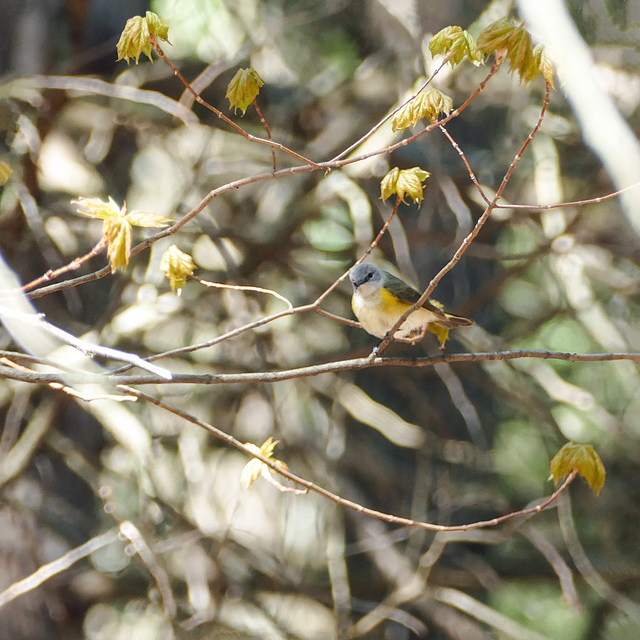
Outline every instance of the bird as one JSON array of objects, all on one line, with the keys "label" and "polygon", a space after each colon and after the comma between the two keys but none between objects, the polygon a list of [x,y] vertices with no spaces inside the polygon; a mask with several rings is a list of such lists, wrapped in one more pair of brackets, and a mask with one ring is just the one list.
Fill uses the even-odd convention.
[{"label": "bird", "polygon": [[[404,313],[417,302],[421,294],[401,279],[371,263],[364,262],[354,266],[349,273],[349,278],[353,286],[352,309],[359,322],[368,333],[378,338],[384,338]],[[428,324],[435,324],[447,329],[469,326],[473,324],[472,320],[444,312],[427,300],[406,318],[393,337],[404,339],[419,338]]]}]

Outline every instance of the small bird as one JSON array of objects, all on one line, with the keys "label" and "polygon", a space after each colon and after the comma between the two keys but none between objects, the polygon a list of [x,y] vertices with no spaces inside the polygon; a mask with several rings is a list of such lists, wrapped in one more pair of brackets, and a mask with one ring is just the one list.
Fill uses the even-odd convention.
[{"label": "small bird", "polygon": [[[366,262],[354,266],[349,273],[349,278],[353,286],[352,309],[364,329],[373,336],[383,338],[405,312],[419,300],[421,294],[402,280],[372,264]],[[427,300],[406,319],[395,334],[398,338],[409,339],[420,335],[427,324],[435,324],[448,329],[472,325],[472,320],[443,312]]]}]

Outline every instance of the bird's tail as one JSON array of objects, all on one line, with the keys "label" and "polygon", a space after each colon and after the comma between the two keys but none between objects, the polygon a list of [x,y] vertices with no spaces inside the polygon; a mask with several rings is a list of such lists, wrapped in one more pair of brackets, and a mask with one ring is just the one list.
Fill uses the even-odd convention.
[{"label": "bird's tail", "polygon": [[468,319],[464,317],[453,315],[448,313],[444,313],[445,318],[441,320],[440,319],[434,323],[445,328],[450,329],[467,326],[474,324],[473,320]]}]

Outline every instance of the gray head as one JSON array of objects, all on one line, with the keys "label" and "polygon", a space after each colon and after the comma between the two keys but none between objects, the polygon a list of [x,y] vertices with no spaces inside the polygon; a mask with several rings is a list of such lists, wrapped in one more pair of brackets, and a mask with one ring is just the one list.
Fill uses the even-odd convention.
[{"label": "gray head", "polygon": [[357,291],[361,295],[366,297],[372,294],[384,284],[384,272],[376,266],[370,263],[365,262],[357,265],[352,268],[349,274],[349,278],[353,286],[354,292]]}]

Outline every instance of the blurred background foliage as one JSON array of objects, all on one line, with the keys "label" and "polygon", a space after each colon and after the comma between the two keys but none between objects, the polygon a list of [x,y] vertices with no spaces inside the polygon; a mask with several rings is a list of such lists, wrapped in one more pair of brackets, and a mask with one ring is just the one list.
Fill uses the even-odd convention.
[{"label": "blurred background foliage", "polygon": [[[275,452],[293,471],[351,500],[385,512],[443,524],[461,524],[506,513],[550,493],[549,460],[566,440],[594,443],[609,472],[599,499],[578,481],[558,507],[497,529],[451,534],[399,529],[334,505],[318,496],[283,494],[261,480],[248,492],[238,482],[247,458],[175,416],[139,402],[104,411],[48,389],[4,382],[0,387],[3,432],[0,441],[0,589],[121,522],[130,519],[150,550],[144,557],[118,539],[0,610],[0,639],[110,638],[376,638],[621,640],[640,637],[639,475],[640,441],[638,370],[632,362],[575,363],[532,359],[412,368],[381,368],[269,384],[159,387],[153,393],[239,438],[260,445],[270,434],[281,441]],[[239,66],[254,66],[266,82],[258,99],[275,139],[316,161],[339,154],[409,95],[416,81],[436,68],[426,49],[431,35],[453,23],[474,32],[513,10],[508,1],[304,0],[51,0],[45,3],[1,0],[0,36],[3,110],[9,114],[0,151],[15,173],[0,197],[0,249],[23,283],[90,250],[100,237],[100,224],[77,216],[69,200],[79,196],[110,196],[127,207],[179,218],[218,185],[271,170],[270,150],[243,140],[197,104],[186,124],[138,96],[126,101],[107,89],[52,88],[46,74],[95,78],[180,99],[183,89],[164,63],[115,64],[115,43],[127,18],[152,8],[170,25],[168,55],[211,103],[226,111],[225,87]],[[174,238],[158,242],[134,259],[127,272],[38,299],[36,305],[59,327],[144,356],[207,340],[283,307],[268,295],[207,289],[192,281],[177,298],[159,271],[160,257],[172,241],[194,256],[200,278],[269,287],[298,304],[310,302],[359,257],[391,211],[379,198],[379,180],[391,166],[421,166],[432,173],[422,207],[402,206],[374,259],[423,287],[450,257],[483,209],[457,152],[438,131],[405,148],[324,175],[319,172],[252,184],[218,197]],[[596,204],[546,211],[498,210],[434,295],[452,311],[474,318],[476,325],[453,334],[447,352],[530,348],[580,352],[638,351],[638,237],[612,199]],[[175,372],[264,371],[366,355],[376,343],[368,334],[311,313],[275,322],[213,347],[161,362]],[[511,203],[551,203],[597,197],[612,191],[611,178],[584,143],[559,84],[544,122],[504,194]],[[539,115],[544,89],[540,80],[526,90],[503,69],[465,113],[448,126],[483,185],[494,190]],[[636,2],[569,1],[569,9],[598,64],[603,81],[633,130],[639,131],[638,8]],[[488,71],[465,65],[439,74],[435,83],[460,105]],[[416,346],[392,345],[389,355],[437,354],[433,336]],[[327,300],[326,309],[351,318],[346,284]],[[399,137],[384,126],[365,149],[384,147]],[[258,136],[264,131],[251,108],[241,124]],[[101,256],[82,269],[83,274],[105,265]]]}]

